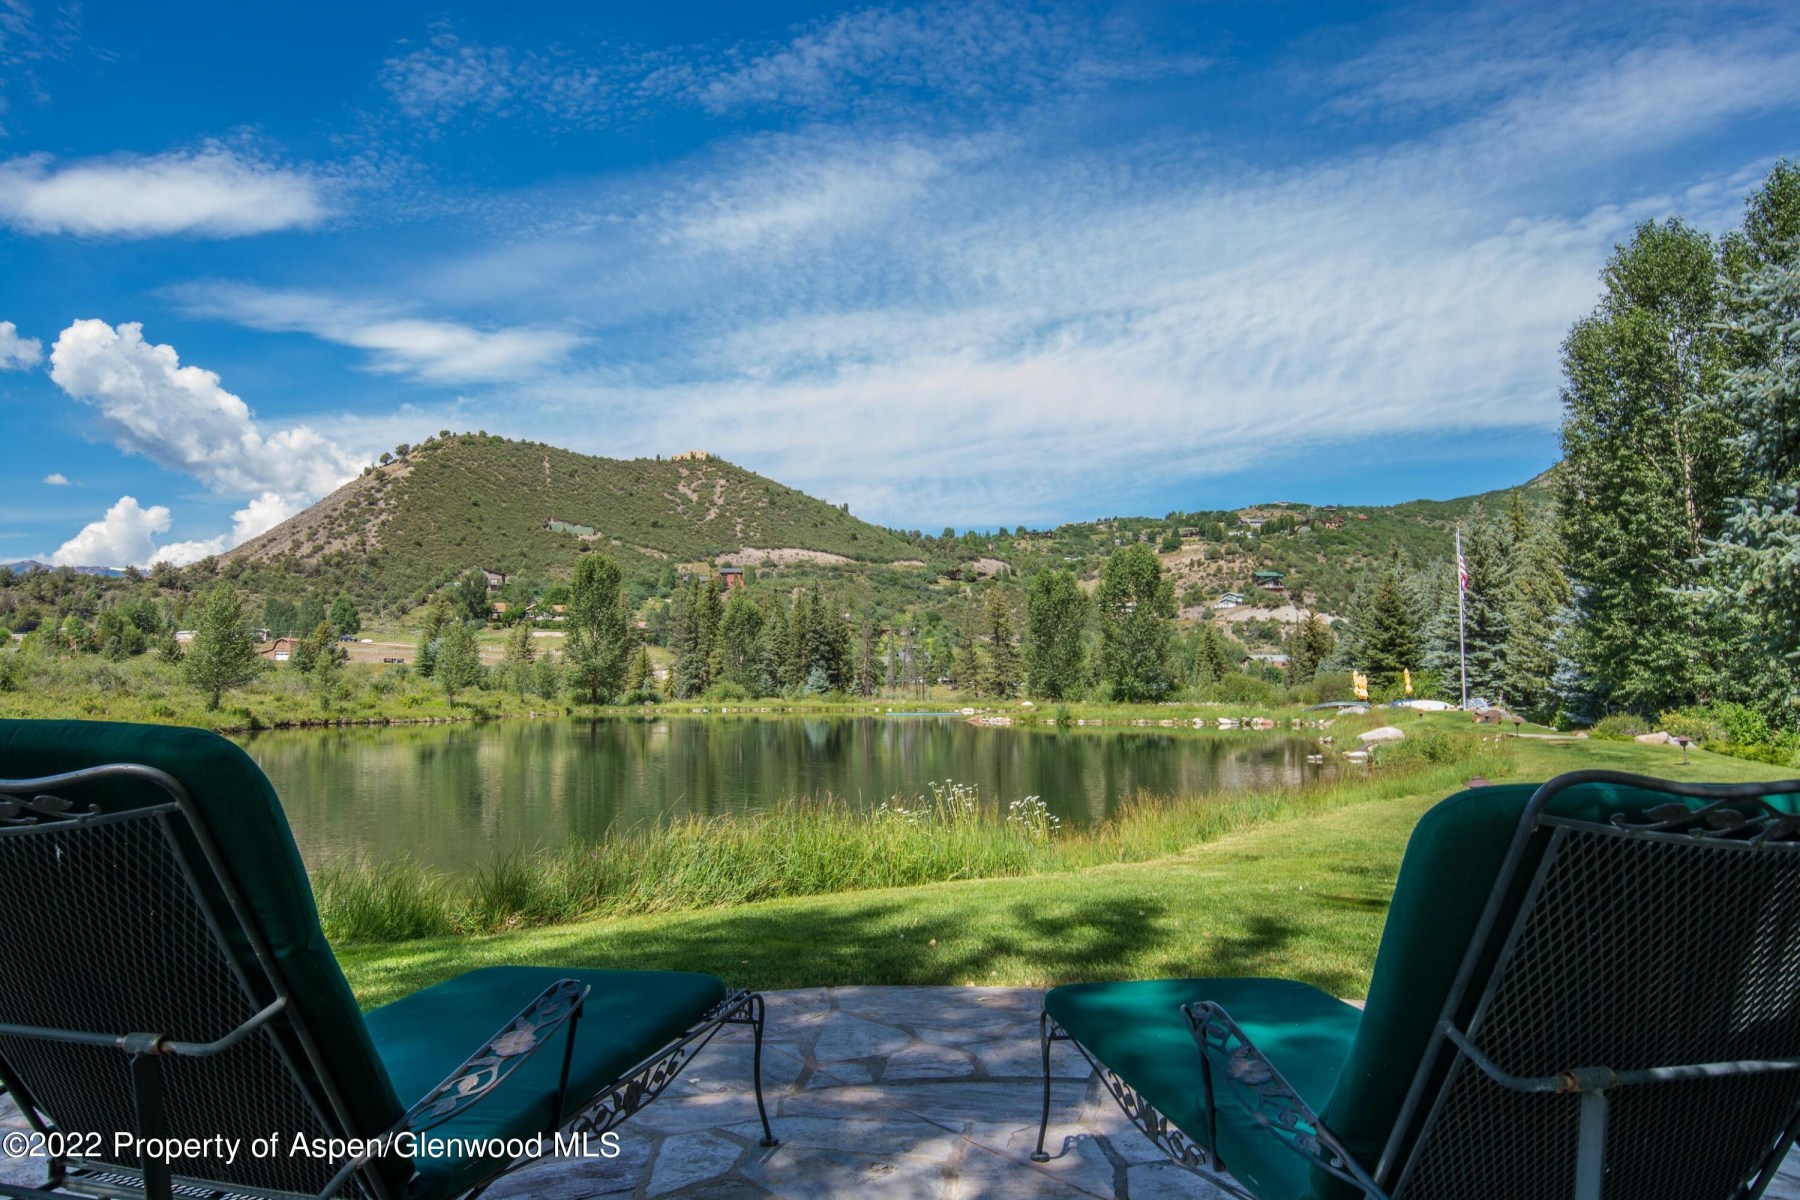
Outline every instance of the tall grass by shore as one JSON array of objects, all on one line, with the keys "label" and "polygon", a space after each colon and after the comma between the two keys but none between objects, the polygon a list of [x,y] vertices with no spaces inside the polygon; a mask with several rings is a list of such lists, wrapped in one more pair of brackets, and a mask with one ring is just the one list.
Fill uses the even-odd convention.
[{"label": "tall grass by shore", "polygon": [[589,917],[699,909],[773,899],[950,881],[1067,871],[1108,863],[1137,862],[1175,854],[1259,822],[1421,792],[1451,793],[1475,774],[1501,775],[1511,757],[1507,745],[1471,736],[1429,732],[1385,751],[1387,758],[1370,768],[1303,785],[1196,796],[1139,795],[1095,828],[1064,830],[1034,797],[1004,807],[980,801],[972,789],[946,782],[919,799],[896,799],[873,810],[833,801],[792,800],[747,814],[686,819],[616,834],[595,843],[508,857],[467,877],[451,877],[408,861],[340,861],[314,872],[313,883],[325,931],[336,941],[389,941],[562,923]]}]

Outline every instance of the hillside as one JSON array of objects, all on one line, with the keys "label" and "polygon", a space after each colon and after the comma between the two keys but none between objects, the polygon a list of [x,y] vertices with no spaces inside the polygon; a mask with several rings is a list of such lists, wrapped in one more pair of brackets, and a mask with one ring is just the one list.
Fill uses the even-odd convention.
[{"label": "hillside", "polygon": [[475,434],[436,437],[354,480],[312,507],[230,552],[224,562],[248,569],[330,578],[381,604],[392,604],[475,567],[512,575],[565,579],[579,554],[602,547],[635,575],[660,570],[662,565],[731,556],[754,563],[767,551],[796,550],[863,563],[888,563],[918,555],[912,543],[826,503],[714,457],[621,460],[587,456],[549,446]]},{"label": "hillside", "polygon": [[[1114,548],[1140,541],[1158,547],[1188,617],[1199,617],[1222,591],[1247,589],[1255,570],[1279,570],[1310,609],[1341,613],[1361,573],[1396,547],[1415,563],[1449,559],[1453,524],[1468,521],[1479,503],[1488,514],[1502,513],[1514,492],[1378,506],[1303,505],[1277,501],[1235,509],[1073,522],[1050,530],[1005,529],[938,536],[884,529],[855,519],[845,510],[716,458],[683,454],[669,459],[608,459],[482,434],[440,435],[361,476],[304,512],[226,555],[221,566],[259,595],[350,592],[365,610],[405,613],[449,581],[475,568],[505,573],[534,594],[569,575],[578,556],[599,549],[621,561],[637,604],[667,597],[686,564],[738,565],[785,588],[819,582],[839,592],[846,606],[894,614],[917,607],[966,624],[970,595],[997,577],[1026,577],[1056,565],[1090,580]],[[1547,474],[1515,489],[1530,507],[1548,503]]]}]

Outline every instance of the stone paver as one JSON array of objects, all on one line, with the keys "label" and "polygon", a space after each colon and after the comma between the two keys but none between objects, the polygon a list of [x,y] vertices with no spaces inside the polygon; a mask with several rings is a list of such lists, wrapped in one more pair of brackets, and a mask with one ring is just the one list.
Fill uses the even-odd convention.
[{"label": "stone paver", "polygon": [[[1051,1162],[1032,1164],[1041,1092],[1037,1018],[1041,993],[1033,989],[848,987],[769,993],[763,1080],[780,1146],[763,1148],[750,1089],[749,1030],[728,1028],[657,1101],[620,1128],[620,1157],[545,1162],[506,1178],[486,1194],[496,1200],[585,1200],[596,1197],[684,1200],[831,1196],[1011,1200],[1219,1200],[1226,1194],[1162,1160],[1160,1153],[1127,1122],[1076,1051],[1063,1045],[1053,1051]],[[1800,1159],[1791,1156],[1767,1196],[1772,1200],[1800,1200]],[[36,1163],[0,1159],[0,1181],[27,1185],[42,1178]],[[24,1127],[16,1109],[0,1098],[0,1130]]]}]

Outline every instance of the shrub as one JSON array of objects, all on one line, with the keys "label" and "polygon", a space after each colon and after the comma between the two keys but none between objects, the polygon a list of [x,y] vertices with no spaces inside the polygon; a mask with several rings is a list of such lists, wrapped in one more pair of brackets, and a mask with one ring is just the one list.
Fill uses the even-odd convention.
[{"label": "shrub", "polygon": [[1653,732],[1649,722],[1639,715],[1631,713],[1613,713],[1596,722],[1589,731],[1591,736],[1604,739],[1617,740],[1628,740],[1644,733]]},{"label": "shrub", "polygon": [[1215,699],[1228,703],[1262,705],[1274,705],[1280,701],[1280,689],[1270,682],[1241,673],[1231,672],[1221,677],[1210,689]]}]

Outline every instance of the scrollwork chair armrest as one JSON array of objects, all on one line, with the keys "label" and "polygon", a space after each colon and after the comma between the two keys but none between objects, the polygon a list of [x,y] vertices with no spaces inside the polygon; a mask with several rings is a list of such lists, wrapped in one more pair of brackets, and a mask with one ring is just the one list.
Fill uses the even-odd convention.
[{"label": "scrollwork chair armrest", "polygon": [[[408,1109],[399,1127],[419,1132],[441,1125],[485,1098],[553,1037],[560,1028],[578,1016],[591,988],[569,978],[551,985],[469,1057],[453,1073]],[[573,1039],[573,1030],[565,1050],[559,1096],[565,1091]]]},{"label": "scrollwork chair armrest", "polygon": [[1330,1131],[1321,1118],[1221,1006],[1209,1001],[1181,1006],[1206,1065],[1210,1101],[1215,1102],[1219,1090],[1228,1091],[1239,1105],[1280,1143],[1332,1175],[1363,1190],[1370,1200],[1387,1200],[1384,1193]]}]

